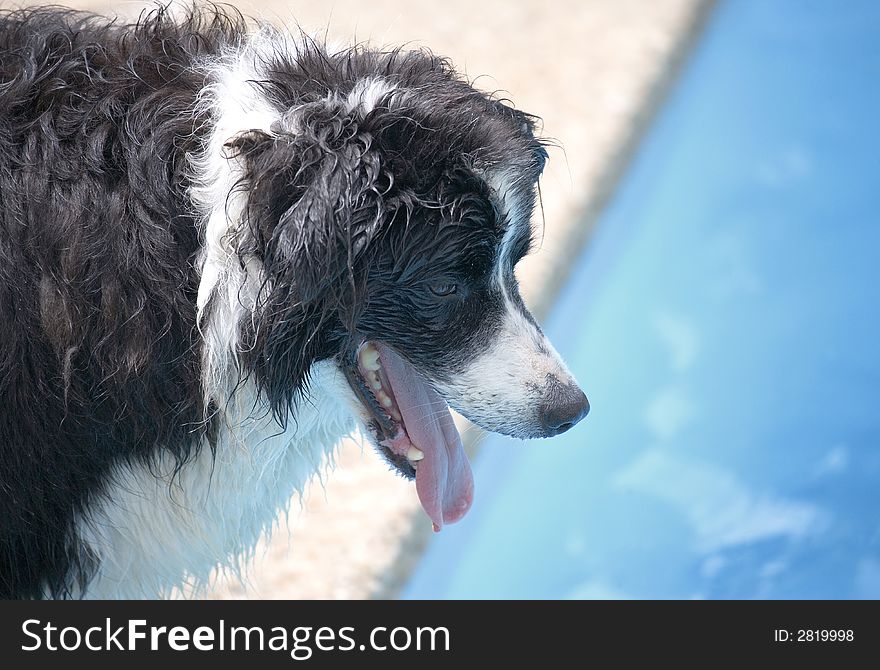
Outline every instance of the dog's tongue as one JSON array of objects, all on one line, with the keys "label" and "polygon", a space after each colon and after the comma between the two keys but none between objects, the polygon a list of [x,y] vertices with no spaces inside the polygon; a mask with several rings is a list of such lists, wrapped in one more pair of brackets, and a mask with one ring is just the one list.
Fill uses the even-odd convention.
[{"label": "dog's tongue", "polygon": [[446,403],[421,377],[415,370],[388,347],[375,343],[402,417],[410,442],[425,454],[424,459],[418,462],[416,468],[416,487],[422,506],[433,522],[435,531],[439,531],[445,523],[452,523],[462,518],[471,506],[473,495],[473,478],[471,468],[458,433]]}]

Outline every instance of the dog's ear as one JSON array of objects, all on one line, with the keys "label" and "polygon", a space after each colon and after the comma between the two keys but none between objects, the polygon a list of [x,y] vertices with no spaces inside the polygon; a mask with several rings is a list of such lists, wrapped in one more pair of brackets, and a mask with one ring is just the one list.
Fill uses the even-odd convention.
[{"label": "dog's ear", "polygon": [[327,291],[350,279],[360,256],[378,230],[383,213],[380,182],[382,178],[379,156],[372,146],[372,136],[361,127],[358,115],[339,100],[328,99],[301,105],[291,110],[271,127],[271,133],[251,132],[237,136],[226,146],[246,160],[248,172],[248,216],[252,230],[261,240],[267,272],[280,274],[302,304],[321,299]]}]

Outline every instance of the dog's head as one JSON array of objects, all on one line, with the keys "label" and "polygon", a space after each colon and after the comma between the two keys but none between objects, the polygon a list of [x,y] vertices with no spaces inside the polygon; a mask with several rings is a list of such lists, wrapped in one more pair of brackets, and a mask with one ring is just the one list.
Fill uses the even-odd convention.
[{"label": "dog's head", "polygon": [[530,222],[546,154],[529,116],[477,90],[459,78],[444,60],[419,52],[381,54],[361,51],[299,59],[263,85],[267,95],[284,112],[269,132],[250,132],[234,138],[229,147],[246,164],[247,217],[252,249],[266,270],[266,291],[255,319],[248,365],[269,401],[281,415],[307,385],[309,368],[316,361],[333,358],[349,380],[356,412],[386,458],[405,475],[415,476],[421,500],[436,527],[461,517],[471,503],[470,471],[446,403],[485,429],[522,438],[549,437],[570,429],[588,413],[588,400],[527,309],[519,294],[514,267],[533,245]]}]

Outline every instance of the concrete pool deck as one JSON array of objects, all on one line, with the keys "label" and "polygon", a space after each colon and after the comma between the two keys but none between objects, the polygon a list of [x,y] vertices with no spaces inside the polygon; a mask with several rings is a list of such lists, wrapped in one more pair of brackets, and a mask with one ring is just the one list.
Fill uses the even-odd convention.
[{"label": "concrete pool deck", "polygon": [[[382,46],[409,42],[447,56],[484,90],[500,90],[520,108],[543,117],[545,136],[554,138],[565,150],[553,150],[542,184],[544,235],[540,251],[523,262],[518,272],[527,301],[539,318],[545,315],[614,184],[668,80],[712,3],[707,0],[623,0],[611,3],[600,0],[566,0],[549,5],[532,0],[512,2],[502,0],[426,2],[336,0],[332,2],[261,0],[236,3],[244,12],[279,21],[298,20],[307,30],[325,31],[333,41],[367,40]],[[392,475],[372,451],[347,442],[340,451],[336,470],[306,492],[303,512],[294,509],[248,567],[245,586],[233,577],[220,578],[208,598],[348,598],[393,597],[420,557],[430,530],[411,484]],[[70,5],[134,17],[148,3],[76,2]],[[463,438],[473,444],[480,432],[467,429]]]}]

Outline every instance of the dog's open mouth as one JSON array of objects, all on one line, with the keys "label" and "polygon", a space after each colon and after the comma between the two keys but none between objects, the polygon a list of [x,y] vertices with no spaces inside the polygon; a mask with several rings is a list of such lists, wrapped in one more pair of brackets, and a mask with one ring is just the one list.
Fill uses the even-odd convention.
[{"label": "dog's open mouth", "polygon": [[370,417],[367,423],[381,451],[388,461],[409,478],[415,478],[420,501],[436,530],[463,517],[470,507],[473,495],[473,476],[460,437],[446,403],[418,372],[389,347],[378,342],[370,341],[361,344],[343,368],[350,384]]}]

